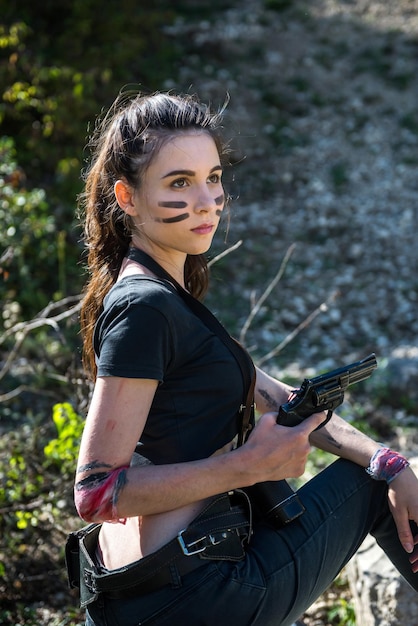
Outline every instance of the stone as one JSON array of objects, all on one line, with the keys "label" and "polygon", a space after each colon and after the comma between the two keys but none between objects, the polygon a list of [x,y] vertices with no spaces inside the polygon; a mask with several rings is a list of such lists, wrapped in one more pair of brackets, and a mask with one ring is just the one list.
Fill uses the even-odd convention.
[{"label": "stone", "polygon": [[[356,617],[356,623],[360,626],[416,626],[418,622],[418,595],[400,575],[372,537],[367,537],[360,549],[347,566],[346,570],[353,601]],[[415,472],[418,473],[418,458],[410,458],[411,465]]]}]

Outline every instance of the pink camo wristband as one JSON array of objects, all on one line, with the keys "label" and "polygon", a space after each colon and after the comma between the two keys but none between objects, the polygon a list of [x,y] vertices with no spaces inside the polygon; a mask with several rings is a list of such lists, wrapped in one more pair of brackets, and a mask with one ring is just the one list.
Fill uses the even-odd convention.
[{"label": "pink camo wristband", "polygon": [[383,480],[390,484],[394,479],[400,473],[410,465],[407,459],[395,451],[388,448],[380,448],[375,452],[370,461],[369,467],[365,470],[374,480]]}]

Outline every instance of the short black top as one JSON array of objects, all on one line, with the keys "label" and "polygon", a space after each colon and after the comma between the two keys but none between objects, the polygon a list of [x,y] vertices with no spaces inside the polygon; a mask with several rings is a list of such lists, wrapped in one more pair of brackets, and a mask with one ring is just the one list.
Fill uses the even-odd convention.
[{"label": "short black top", "polygon": [[114,376],[160,380],[140,442],[138,452],[155,464],[189,461],[205,458],[234,438],[240,427],[239,409],[243,396],[243,381],[238,364],[228,349],[188,307],[173,287],[166,281],[143,275],[127,276],[114,285],[104,300],[104,310],[97,322],[94,335],[94,346],[97,358],[98,376]]}]

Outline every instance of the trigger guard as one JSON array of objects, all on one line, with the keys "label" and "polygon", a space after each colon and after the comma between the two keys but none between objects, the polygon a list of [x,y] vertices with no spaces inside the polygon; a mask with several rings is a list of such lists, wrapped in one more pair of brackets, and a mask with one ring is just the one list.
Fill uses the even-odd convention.
[{"label": "trigger guard", "polygon": [[326,418],[320,425],[315,428],[313,432],[314,432],[320,429],[326,425],[330,420],[333,414],[333,411],[328,409]]}]

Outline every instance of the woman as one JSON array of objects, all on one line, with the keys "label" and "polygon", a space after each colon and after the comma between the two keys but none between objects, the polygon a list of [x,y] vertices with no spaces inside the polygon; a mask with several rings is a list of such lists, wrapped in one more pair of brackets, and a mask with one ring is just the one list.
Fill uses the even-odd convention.
[{"label": "woman", "polygon": [[[418,531],[418,483],[406,460],[395,452],[383,448],[335,415],[323,428],[324,414],[315,414],[291,429],[276,424],[277,409],[289,398],[290,388],[257,368],[254,399],[261,416],[247,438],[243,433],[238,446],[234,443],[242,428],[243,406],[249,384],[241,372],[241,365],[251,380],[252,364],[244,350],[235,356],[216,330],[208,327],[193,303],[204,295],[208,282],[205,258],[225,206],[225,197],[221,179],[227,152],[220,135],[221,118],[193,97],[156,94],[117,101],[97,132],[96,150],[86,180],[84,203],[90,277],[83,302],[82,321],[85,366],[96,381],[80,449],[74,498],[81,518],[98,524],[84,538],[90,554],[82,556],[82,603],[87,606],[87,624],[129,626],[149,624],[179,625],[289,625],[323,592],[354,553],[368,533],[372,533],[409,583],[418,590]],[[281,528],[253,514],[246,493],[253,493],[255,484],[302,475],[311,444],[342,457],[299,491],[306,512]]]}]

